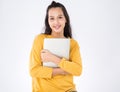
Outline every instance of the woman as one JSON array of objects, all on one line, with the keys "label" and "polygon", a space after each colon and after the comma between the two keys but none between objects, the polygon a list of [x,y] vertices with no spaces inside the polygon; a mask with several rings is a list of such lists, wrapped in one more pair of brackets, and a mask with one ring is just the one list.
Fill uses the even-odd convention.
[{"label": "woman", "polygon": [[[75,86],[75,85],[73,82],[73,76],[78,76],[80,75],[82,71],[82,67],[81,58],[79,51],[79,46],[77,42],[72,38],[72,34],[71,29],[69,17],[65,7],[60,3],[56,3],[54,0],[48,7],[46,12],[45,25],[45,32],[42,34],[37,35],[34,41],[33,46],[31,51],[30,60],[30,74],[32,77],[32,92],[77,92]],[[68,61],[67,59],[58,57],[47,50],[44,50],[43,47],[44,38],[70,38],[70,57]],[[59,66],[59,68],[44,67],[42,62],[51,61]]]}]

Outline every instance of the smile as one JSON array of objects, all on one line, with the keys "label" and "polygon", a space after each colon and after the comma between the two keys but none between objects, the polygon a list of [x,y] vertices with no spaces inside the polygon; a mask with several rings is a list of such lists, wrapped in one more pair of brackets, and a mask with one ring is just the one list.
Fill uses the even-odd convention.
[{"label": "smile", "polygon": [[59,29],[61,26],[59,24],[58,26],[54,26],[55,29]]}]

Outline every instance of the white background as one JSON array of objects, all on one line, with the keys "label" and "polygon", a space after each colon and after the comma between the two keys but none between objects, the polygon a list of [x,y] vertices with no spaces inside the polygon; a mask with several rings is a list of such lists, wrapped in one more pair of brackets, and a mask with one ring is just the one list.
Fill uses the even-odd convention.
[{"label": "white background", "polygon": [[[70,16],[72,28],[73,28],[73,33],[75,38],[80,44],[83,67],[83,74],[79,77],[75,77],[75,81],[78,92],[120,92],[120,63],[120,0],[57,0],[64,4],[67,9]],[[0,0],[0,92],[31,92],[31,79],[28,68],[30,51],[34,37],[42,31],[44,26],[44,22],[45,14],[47,6],[51,3],[51,0]]]}]

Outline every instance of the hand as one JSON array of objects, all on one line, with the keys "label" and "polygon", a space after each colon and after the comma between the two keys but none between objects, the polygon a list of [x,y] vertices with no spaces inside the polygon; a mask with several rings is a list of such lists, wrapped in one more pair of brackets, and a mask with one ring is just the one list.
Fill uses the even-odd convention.
[{"label": "hand", "polygon": [[42,62],[47,62],[52,61],[53,55],[50,51],[43,49],[41,52],[41,56]]},{"label": "hand", "polygon": [[69,73],[65,71],[60,68],[53,68],[52,76],[53,74],[53,76],[58,75],[68,75]]},{"label": "hand", "polygon": [[61,58],[53,54],[49,51],[44,49],[44,50],[41,51],[41,56],[42,62],[50,62],[48,61],[58,64],[61,60]]}]

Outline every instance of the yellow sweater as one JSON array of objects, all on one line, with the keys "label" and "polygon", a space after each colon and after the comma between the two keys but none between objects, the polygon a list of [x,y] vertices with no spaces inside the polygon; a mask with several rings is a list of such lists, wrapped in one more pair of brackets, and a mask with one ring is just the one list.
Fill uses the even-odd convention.
[{"label": "yellow sweater", "polygon": [[52,76],[52,68],[47,67],[43,67],[42,64],[40,56],[40,52],[43,48],[43,44],[44,38],[52,38],[52,36],[50,35],[40,34],[35,37],[33,45],[30,56],[30,67],[29,65],[30,70],[30,74],[32,78],[32,92],[67,92],[67,90],[70,90],[75,89],[75,84],[73,82],[73,76],[79,76],[81,74],[82,70],[82,65],[80,53],[79,46],[77,42],[73,39],[70,39],[70,56],[69,61],[68,61],[64,59],[65,58],[61,59],[61,61],[58,66],[62,69],[68,72],[69,73],[71,74],[67,75],[60,75]]}]

